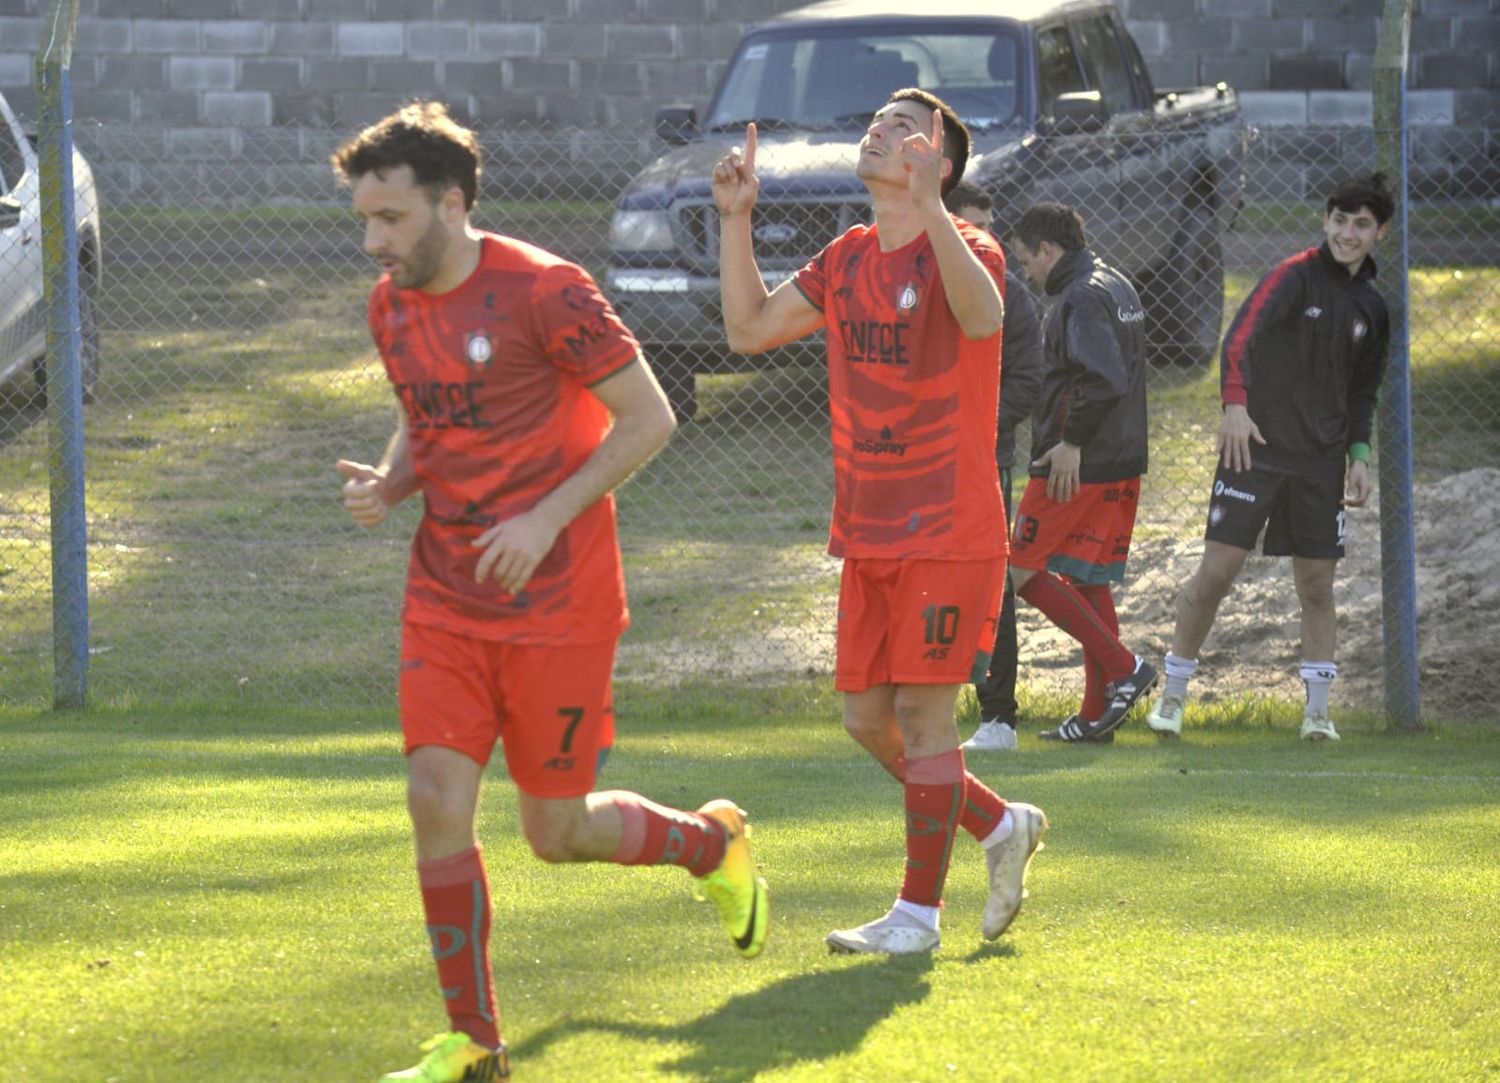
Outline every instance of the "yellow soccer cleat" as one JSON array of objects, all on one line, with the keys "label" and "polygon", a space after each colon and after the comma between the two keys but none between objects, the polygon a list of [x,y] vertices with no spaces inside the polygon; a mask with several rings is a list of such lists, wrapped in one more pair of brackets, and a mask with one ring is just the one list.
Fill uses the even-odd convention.
[{"label": "yellow soccer cleat", "polygon": [[508,1052],[503,1041],[498,1050],[492,1050],[460,1032],[438,1034],[420,1046],[425,1056],[417,1065],[406,1070],[380,1076],[380,1083],[489,1083],[510,1078]]},{"label": "yellow soccer cleat", "polygon": [[759,955],[768,936],[770,914],[767,882],[758,873],[750,851],[746,814],[731,801],[719,798],[702,806],[697,812],[721,823],[727,832],[725,855],[718,868],[696,880],[694,896],[712,902],[737,951],[747,959]]}]

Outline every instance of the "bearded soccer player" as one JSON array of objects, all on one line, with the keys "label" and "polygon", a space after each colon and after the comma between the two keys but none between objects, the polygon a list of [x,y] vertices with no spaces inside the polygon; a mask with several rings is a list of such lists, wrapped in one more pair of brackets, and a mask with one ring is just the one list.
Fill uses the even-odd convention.
[{"label": "bearded soccer player", "polygon": [[663,446],[674,428],[671,412],[635,341],[584,270],[541,249],[470,225],[480,172],[478,141],[437,103],[415,103],[369,127],[332,156],[365,227],[364,246],[382,269],[369,301],[369,326],[399,404],[397,429],[378,465],[339,460],[345,506],[358,524],[374,528],[398,502],[420,491],[425,510],[412,545],[404,605],[399,692],[419,887],[450,1029],[425,1043],[419,1065],[381,1078],[442,1083],[505,1078],[510,1073],[487,948],[493,905],[474,824],[482,776],[498,737],[517,789],[521,824],[534,853],[544,861],[681,865],[716,908],[740,955],[758,955],[768,934],[768,894],[751,858],[744,813],[730,800],[713,800],[694,813],[658,805],[633,792],[592,790],[613,739],[611,676],[615,646],[628,621],[612,491]]},{"label": "bearded soccer player", "polygon": [[910,88],[895,92],[875,114],[860,144],[857,172],[871,194],[875,225],[852,227],[794,276],[768,293],[754,259],[750,217],[758,196],[755,125],[747,126],[743,151],[733,150],[714,168],[713,193],[721,218],[721,290],[730,347],[757,354],[825,328],[836,489],[828,552],[843,559],[837,634],[836,686],[844,695],[844,728],[905,788],[906,873],[894,906],[883,917],[827,936],[831,951],[920,954],[940,945],[939,914],[955,830],[960,826],[983,843],[990,882],[982,935],[993,940],[1009,926],[1021,906],[1026,869],[1047,825],[1041,809],[1002,800],[966,770],[954,720],[958,692],[988,664],[1005,571],[1005,538],[993,526],[1004,514],[994,454],[1000,369],[1004,256],[992,237],[947,213],[941,197],[963,174],[970,136],[952,109],[928,92]]}]

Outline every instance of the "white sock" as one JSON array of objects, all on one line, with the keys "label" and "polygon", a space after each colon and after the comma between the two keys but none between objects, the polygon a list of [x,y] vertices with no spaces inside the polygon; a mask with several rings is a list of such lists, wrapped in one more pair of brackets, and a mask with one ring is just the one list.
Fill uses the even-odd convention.
[{"label": "white sock", "polygon": [[1337,676],[1337,665],[1334,661],[1316,662],[1303,660],[1300,667],[1300,675],[1306,690],[1306,714],[1326,717],[1328,710],[1328,698],[1331,684]]},{"label": "white sock", "polygon": [[1186,659],[1169,652],[1166,656],[1164,664],[1166,679],[1163,695],[1176,696],[1186,699],[1189,679],[1195,674],[1198,664],[1197,659]]},{"label": "white sock", "polygon": [[980,841],[983,848],[988,849],[1005,841],[1013,833],[1015,826],[1015,819],[1008,806],[995,829]]},{"label": "white sock", "polygon": [[917,919],[927,927],[935,931],[939,929],[940,907],[922,905],[910,902],[904,899],[898,898],[895,903],[893,910],[899,911]]}]

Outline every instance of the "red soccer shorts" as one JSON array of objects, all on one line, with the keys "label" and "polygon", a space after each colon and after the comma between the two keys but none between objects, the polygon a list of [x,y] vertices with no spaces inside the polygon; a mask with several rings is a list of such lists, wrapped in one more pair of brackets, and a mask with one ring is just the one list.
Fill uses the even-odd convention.
[{"label": "red soccer shorts", "polygon": [[984,676],[992,652],[1006,569],[1004,556],[984,560],[952,561],[849,558],[843,564],[838,612],[835,688],[844,692],[859,692],[883,684],[963,684]]},{"label": "red soccer shorts", "polygon": [[589,794],[614,738],[611,682],[615,640],[583,645],[539,646],[482,640],[407,621],[403,626],[399,687],[401,723],[406,754],[425,744],[456,749],[481,764],[487,764],[496,739],[502,740],[507,768],[516,786],[529,795],[544,798],[570,798]]},{"label": "red soccer shorts", "polygon": [[1036,572],[1043,569],[1084,583],[1097,584],[1123,581],[1139,499],[1139,477],[1116,482],[1082,484],[1071,500],[1061,504],[1046,496],[1047,479],[1032,477],[1026,487],[1015,520],[1011,541],[1011,565]]}]

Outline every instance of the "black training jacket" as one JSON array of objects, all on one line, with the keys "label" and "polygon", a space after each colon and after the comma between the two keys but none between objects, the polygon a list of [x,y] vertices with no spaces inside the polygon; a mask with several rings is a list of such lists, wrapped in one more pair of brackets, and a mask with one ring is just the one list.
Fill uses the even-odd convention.
[{"label": "black training jacket", "polygon": [[1223,404],[1243,403],[1267,444],[1251,443],[1252,460],[1272,467],[1293,468],[1310,459],[1341,459],[1352,445],[1371,441],[1374,411],[1387,360],[1390,331],[1387,305],[1374,285],[1375,263],[1369,256],[1355,277],[1334,259],[1326,243],[1296,254],[1279,264],[1257,284],[1230,324],[1221,353],[1221,391]]},{"label": "black training jacket", "polygon": [[1041,325],[1037,304],[1025,282],[1008,268],[1005,274],[1004,300],[1005,310],[1002,334],[1002,359],[1000,401],[997,426],[996,457],[998,467],[1011,468],[1014,460],[1016,427],[1030,417],[1037,403],[1043,377],[1043,359]]},{"label": "black training jacket", "polygon": [[[1043,324],[1045,369],[1040,402],[1033,420],[1032,462],[1063,439],[1081,448],[1080,482],[1094,483],[1124,480],[1146,473],[1148,457],[1144,312],[1138,293],[1120,273],[1097,261],[1088,248],[1064,254],[1047,277],[1046,293],[1056,299]],[[1032,466],[1030,476],[1046,477],[1046,469]]]}]

